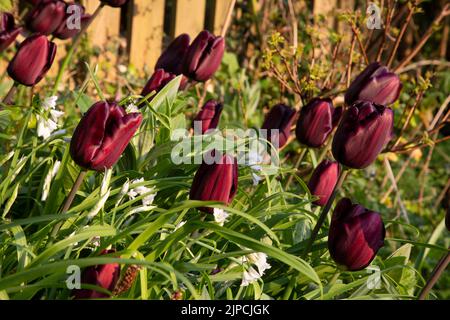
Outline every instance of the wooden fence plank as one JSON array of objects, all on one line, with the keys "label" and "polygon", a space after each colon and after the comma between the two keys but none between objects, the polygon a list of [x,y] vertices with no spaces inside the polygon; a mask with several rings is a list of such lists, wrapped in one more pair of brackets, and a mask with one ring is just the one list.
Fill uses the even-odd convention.
[{"label": "wooden fence plank", "polygon": [[130,63],[138,69],[142,69],[146,66],[151,70],[152,70],[162,50],[162,46],[164,19],[164,10],[165,0],[134,0],[132,6],[132,13],[131,30],[129,30],[129,42],[128,46],[129,50]]},{"label": "wooden fence plank", "polygon": [[[99,46],[101,47],[107,44],[110,39],[119,35],[120,27],[120,9],[107,6],[105,6],[99,15],[95,20],[90,26],[88,30],[89,37],[93,45]],[[92,14],[95,11],[99,4],[99,2],[90,0],[84,0],[84,5],[87,12]]]},{"label": "wooden fence plank", "polygon": [[228,10],[232,1],[233,0],[215,0],[214,17],[214,34],[218,36],[221,32],[227,16]]},{"label": "wooden fence plank", "polygon": [[206,6],[206,0],[176,0],[176,15],[175,22],[174,35],[177,36],[183,33],[187,33],[193,38],[201,31],[204,29],[205,14]]}]

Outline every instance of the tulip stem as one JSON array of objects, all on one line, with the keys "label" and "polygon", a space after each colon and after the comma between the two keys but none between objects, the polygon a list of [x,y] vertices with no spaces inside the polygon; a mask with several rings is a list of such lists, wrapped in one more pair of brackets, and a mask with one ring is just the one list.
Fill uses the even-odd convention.
[{"label": "tulip stem", "polygon": [[304,148],[301,152],[295,164],[294,169],[295,171],[290,175],[285,187],[285,190],[289,190],[288,189],[292,182],[295,175],[296,175],[296,171],[297,171],[308,150],[308,148]]},{"label": "tulip stem", "polygon": [[424,300],[427,296],[429,292],[438,280],[447,267],[450,262],[450,250],[439,262],[436,266],[431,275],[431,276],[422,290],[418,297],[418,300]]},{"label": "tulip stem", "polygon": [[[76,194],[84,179],[87,173],[87,170],[82,169],[84,170],[81,170],[75,182],[74,183],[70,192],[66,199],[64,204],[61,210],[61,214],[62,214],[66,213],[69,209],[74,199]],[[63,223],[63,221],[59,221],[54,227],[51,233],[51,239],[54,239],[56,236]]]},{"label": "tulip stem", "polygon": [[72,44],[67,53],[61,65],[56,78],[52,93],[52,96],[55,96],[57,93],[59,84],[61,81],[65,70],[69,64],[80,42],[82,36],[95,19],[100,13],[105,4],[102,2],[97,8],[87,23],[83,25],[80,31],[73,39]]},{"label": "tulip stem", "polygon": [[344,168],[342,168],[337,182],[327,202],[323,208],[318,219],[318,220],[306,245],[303,254],[303,258],[309,253],[314,242],[322,226],[333,203],[338,191],[342,185],[349,171]]},{"label": "tulip stem", "polygon": [[3,103],[7,105],[11,104],[13,102],[15,94],[17,91],[19,83],[15,82],[14,83],[8,92],[3,100]]}]

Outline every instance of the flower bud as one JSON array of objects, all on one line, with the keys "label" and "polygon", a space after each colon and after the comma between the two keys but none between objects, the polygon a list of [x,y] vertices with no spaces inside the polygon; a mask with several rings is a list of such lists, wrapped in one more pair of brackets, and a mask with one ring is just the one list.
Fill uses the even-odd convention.
[{"label": "flower bud", "polygon": [[[261,129],[267,129],[267,140],[275,145],[277,141],[279,149],[284,146],[287,142],[290,136],[291,127],[295,117],[296,111],[288,106],[283,104],[278,104],[273,106],[266,116],[263,124]],[[272,132],[272,130],[278,130],[278,132]]]},{"label": "flower bud", "polygon": [[189,47],[190,39],[189,35],[185,34],[181,34],[170,43],[166,50],[162,53],[157,62],[155,66],[155,70],[159,69],[163,69],[176,75],[182,74],[183,64],[187,51]]},{"label": "flower bud", "polygon": [[194,120],[193,126],[195,134],[203,134],[210,129],[214,129],[217,128],[220,118],[221,113],[223,108],[222,104],[214,100],[209,100],[205,104],[200,111],[196,116]]},{"label": "flower bud", "polygon": [[393,103],[398,99],[402,86],[398,75],[391,71],[386,67],[381,65],[377,62],[374,62],[369,65],[359,74],[351,84],[345,94],[345,101],[348,106],[359,100],[364,100],[383,105],[388,105]]},{"label": "flower bud", "polygon": [[359,101],[348,109],[336,131],[332,145],[332,150],[334,158],[342,164],[350,168],[361,169],[370,165],[386,145],[391,139],[393,130],[393,112],[390,108],[374,104],[367,101]]},{"label": "flower bud", "polygon": [[[234,197],[237,190],[238,180],[238,171],[237,160],[232,156],[225,154],[226,155],[221,155],[220,160],[211,164],[203,162],[196,173],[193,180],[190,192],[190,200],[213,201],[219,201],[225,204],[229,204]],[[198,210],[212,214],[214,210],[213,208],[202,207]],[[215,150],[210,153],[214,158],[216,150]]]},{"label": "flower bud", "polygon": [[14,57],[9,63],[7,71],[11,78],[20,83],[26,86],[32,86],[38,83],[45,75],[50,68],[54,60],[56,52],[56,46],[53,42],[49,42],[45,35],[34,35],[24,40],[20,45]]},{"label": "flower bud", "polygon": [[316,205],[323,206],[326,204],[334,189],[338,180],[340,172],[339,164],[337,162],[328,160],[323,160],[315,169],[308,183],[308,187],[312,195],[320,198],[314,202]]},{"label": "flower bud", "polygon": [[9,13],[0,13],[0,53],[4,50],[15,40],[22,29],[21,27],[16,27],[15,24],[13,15]]},{"label": "flower bud", "polygon": [[144,87],[141,93],[141,96],[146,96],[152,92],[154,90],[157,94],[166,85],[172,80],[176,77],[176,75],[166,71],[162,69],[157,69],[153,74]]},{"label": "flower bud", "polygon": [[380,214],[369,210],[358,204],[353,204],[349,198],[344,198],[339,201],[334,210],[329,230],[328,241],[328,246],[330,254],[334,261],[339,265],[344,267],[348,270],[353,271],[361,270],[368,266],[375,257],[379,249],[384,246],[385,228]]},{"label": "flower bud", "polygon": [[44,1],[36,5],[29,14],[26,19],[26,24],[28,29],[34,32],[40,33],[46,35],[53,33],[59,27],[63,21],[66,15],[66,5],[64,1],[58,0],[53,0],[51,1]]},{"label": "flower bud", "polygon": [[[82,273],[81,282],[82,284],[86,284],[95,285],[103,288],[111,292],[113,291],[119,278],[120,272],[120,267],[118,263],[110,263],[112,264],[99,265],[87,267]],[[105,298],[109,297],[107,294],[93,290],[89,289],[76,289],[72,292],[75,299],[86,299]],[[102,255],[114,252],[114,250],[105,250],[101,253]]]},{"label": "flower bud", "polygon": [[342,107],[334,108],[331,99],[325,99],[315,98],[302,108],[296,126],[296,137],[299,142],[309,147],[317,148],[323,145],[327,138],[339,121],[342,113]]},{"label": "flower bud", "polygon": [[[75,10],[71,10],[66,15],[62,22],[57,29],[53,34],[57,38],[63,40],[71,38],[75,36],[80,32],[82,28],[90,22],[91,18],[91,14],[85,14],[85,8],[81,5],[72,3],[68,4],[68,8],[73,6],[78,8]],[[79,26],[75,26],[69,25],[74,22],[72,15],[78,11],[81,15],[79,20],[80,24]]]},{"label": "flower bud", "polygon": [[73,159],[78,165],[84,168],[99,171],[112,167],[118,160],[121,155],[139,127],[143,116],[139,113],[131,113],[127,114],[123,108],[116,104],[102,101],[94,104],[83,117],[74,132],[70,146],[70,152]]},{"label": "flower bud", "polygon": [[190,46],[186,54],[186,58],[183,67],[183,73],[188,77],[196,81],[203,82],[211,78],[220,66],[223,57],[225,46],[225,42],[223,38],[219,36],[215,36],[205,30],[199,33]]}]

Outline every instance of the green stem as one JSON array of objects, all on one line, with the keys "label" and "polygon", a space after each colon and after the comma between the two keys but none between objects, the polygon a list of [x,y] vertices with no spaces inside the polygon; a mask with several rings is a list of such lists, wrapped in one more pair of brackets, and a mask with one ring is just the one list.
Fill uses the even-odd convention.
[{"label": "green stem", "polygon": [[52,93],[52,97],[57,94],[59,84],[61,81],[65,70],[69,64],[80,42],[82,36],[101,11],[105,4],[101,2],[95,11],[88,22],[83,26],[78,34],[73,38],[73,42],[64,59],[62,63],[56,78]]},{"label": "green stem", "polygon": [[17,91],[19,84],[16,82],[14,82],[14,83],[8,92],[3,100],[3,104],[8,105],[9,105],[14,102],[14,98],[15,94]]},{"label": "green stem", "polygon": [[450,262],[450,250],[439,262],[434,269],[430,278],[427,282],[426,284],[419,295],[418,300],[424,300],[427,296],[429,292],[438,280],[447,267]]},{"label": "green stem", "polygon": [[[76,194],[84,179],[87,173],[85,169],[81,170],[75,182],[74,183],[70,192],[66,199],[64,204],[61,210],[61,214],[62,214],[66,213],[69,209],[74,199]],[[51,233],[51,240],[55,239],[57,234],[63,223],[63,221],[59,221],[54,227]]]},{"label": "green stem", "polygon": [[301,152],[298,159],[297,160],[294,167],[295,171],[290,175],[288,180],[286,184],[285,190],[289,190],[288,189],[292,182],[297,170],[301,164],[301,163],[305,156],[308,150],[308,148],[304,148]]},{"label": "green stem", "polygon": [[347,169],[341,169],[341,172],[332,193],[329,198],[326,204],[323,208],[321,212],[318,220],[307,243],[304,251],[302,256],[303,258],[309,253],[314,242],[322,226],[336,196],[338,191],[342,185],[348,173]]}]

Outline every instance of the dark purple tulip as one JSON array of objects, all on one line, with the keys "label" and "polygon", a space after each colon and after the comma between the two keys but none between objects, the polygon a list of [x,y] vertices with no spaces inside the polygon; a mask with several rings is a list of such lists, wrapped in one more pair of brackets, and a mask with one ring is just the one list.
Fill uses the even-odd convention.
[{"label": "dark purple tulip", "polygon": [[[88,267],[83,271],[81,279],[81,284],[86,284],[95,285],[99,287],[103,288],[111,292],[113,291],[119,278],[120,274],[120,267],[118,263],[113,263],[109,264],[92,266]],[[105,293],[101,292],[89,289],[76,289],[72,291],[72,293],[75,299],[85,299],[106,298],[110,296]],[[116,251],[113,250],[104,250],[101,254],[106,254],[111,253]]]},{"label": "dark purple tulip", "polygon": [[298,141],[303,144],[310,147],[315,148],[322,146],[333,129],[339,121],[342,113],[342,107],[334,108],[331,99],[325,99],[315,98],[302,108],[296,125],[296,136]]},{"label": "dark purple tulip", "polygon": [[142,115],[139,113],[131,113],[127,114],[123,108],[116,104],[102,101],[94,104],[83,117],[76,128],[71,141],[70,148],[70,152],[73,159],[78,165],[84,168],[98,171],[102,171],[106,168],[110,168],[116,163],[142,122]]},{"label": "dark purple tulip", "polygon": [[329,230],[328,241],[328,246],[330,254],[334,261],[339,265],[344,267],[348,270],[353,271],[361,270],[368,266],[375,257],[379,249],[384,246],[385,230],[383,221],[380,214],[369,210],[358,204],[353,204],[349,198],[344,198],[339,201],[334,210]]},{"label": "dark purple tulip", "polygon": [[42,35],[34,35],[24,40],[20,45],[14,57],[9,63],[7,71],[11,78],[25,86],[32,86],[38,83],[45,75],[53,63],[56,52],[56,46],[53,42],[49,42],[46,36]]},{"label": "dark purple tulip", "polygon": [[68,23],[72,20],[71,16],[76,12],[72,10],[70,13],[66,13],[66,15],[63,21],[57,29],[53,34],[56,38],[64,40],[71,38],[77,35],[85,25],[89,23],[91,18],[91,14],[85,14],[85,10],[84,6],[78,4],[72,3],[66,6],[77,6],[81,14],[80,21],[80,28],[69,29]]},{"label": "dark purple tulip", "polygon": [[120,7],[127,3],[128,0],[101,0],[102,3],[108,5],[112,7]]},{"label": "dark purple tulip", "polygon": [[448,208],[446,213],[445,220],[445,224],[448,231],[450,231],[450,208]]},{"label": "dark purple tulip", "polygon": [[35,6],[34,8],[27,17],[27,22],[26,24],[28,29],[34,32],[40,33],[45,35],[49,35],[55,31],[62,23],[66,16],[66,2],[59,0],[53,0],[51,1],[43,2]]},{"label": "dark purple tulip", "polygon": [[314,203],[320,206],[324,206],[326,204],[334,189],[338,180],[340,172],[339,164],[337,162],[328,160],[323,160],[315,169],[309,181],[308,186],[311,194],[319,198]]},{"label": "dark purple tulip", "polygon": [[16,27],[15,24],[13,15],[9,13],[0,13],[0,53],[4,50],[15,40],[22,29],[21,27]]},{"label": "dark purple tulip", "polygon": [[170,43],[166,50],[162,53],[157,62],[155,66],[155,70],[159,69],[163,69],[171,73],[178,75],[182,73],[183,64],[187,51],[189,47],[190,39],[189,35],[185,34],[181,34]]},{"label": "dark purple tulip", "polygon": [[374,104],[367,101],[359,101],[348,109],[336,131],[332,145],[332,151],[335,159],[345,166],[352,168],[359,169],[365,168],[371,164],[386,145],[392,138],[394,114],[390,108]]},{"label": "dark purple tulip", "polygon": [[347,90],[345,96],[345,101],[348,106],[359,100],[364,100],[383,105],[387,105],[391,104],[397,100],[402,86],[398,75],[391,71],[386,67],[381,65],[377,62],[374,62],[367,66],[365,70],[356,77]]},{"label": "dark purple tulip", "polygon": [[[296,111],[288,106],[283,104],[278,104],[273,106],[266,116],[261,128],[267,130],[267,140],[274,144],[278,143],[279,148],[283,147],[287,142],[290,136],[291,127],[295,117]],[[270,130],[278,130],[278,132],[273,132]]]},{"label": "dark purple tulip", "polygon": [[166,71],[162,69],[157,69],[153,74],[144,87],[141,93],[141,95],[145,97],[153,91],[157,93],[166,85],[172,80],[176,77],[176,75]]},{"label": "dark purple tulip", "polygon": [[[190,192],[190,200],[213,201],[219,201],[225,204],[229,204],[234,197],[237,190],[238,180],[238,170],[237,161],[234,157],[225,154],[221,156],[220,162],[209,164],[203,162],[196,173],[194,177]],[[213,213],[213,208],[202,207],[198,209],[207,213]],[[216,151],[213,151],[213,156]]]},{"label": "dark purple tulip", "polygon": [[196,116],[194,120],[193,127],[196,134],[204,134],[208,130],[217,128],[220,118],[221,113],[223,108],[222,104],[214,100],[209,100],[205,104],[200,111]]},{"label": "dark purple tulip", "polygon": [[196,81],[203,82],[211,78],[220,66],[224,54],[225,44],[223,37],[217,36],[217,37],[205,30],[199,33],[190,46],[186,54],[186,58],[184,65],[183,73],[188,77]]}]

